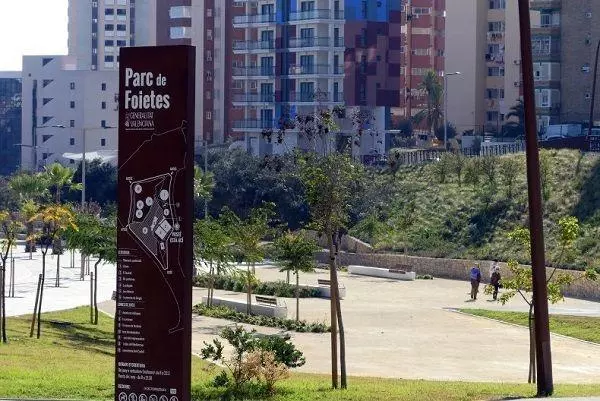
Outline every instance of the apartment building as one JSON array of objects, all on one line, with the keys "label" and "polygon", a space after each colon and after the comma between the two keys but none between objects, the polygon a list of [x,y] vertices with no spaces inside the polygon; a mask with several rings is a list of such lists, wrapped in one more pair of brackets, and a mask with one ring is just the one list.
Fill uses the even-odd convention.
[{"label": "apartment building", "polygon": [[[460,71],[461,75],[448,79],[448,121],[456,126],[458,133],[471,130],[476,133],[491,132],[501,132],[503,125],[508,121],[506,116],[522,95],[522,81],[518,8],[518,0],[455,0],[447,12],[447,39],[446,63],[448,71]],[[537,21],[536,13],[532,12],[532,22]]]},{"label": "apartment building", "polygon": [[38,170],[53,162],[75,165],[75,155],[72,159],[67,154],[81,154],[85,148],[87,153],[109,160],[115,157],[117,146],[118,71],[95,71],[78,69],[76,56],[24,56],[22,76],[21,164],[23,169]]},{"label": "apartment building", "polygon": [[[540,13],[540,23],[533,31],[534,64],[536,68],[535,78],[538,82],[538,118],[541,124],[546,125],[555,123],[588,122],[591,103],[596,45],[600,39],[600,2],[593,0],[571,0],[567,1],[555,0],[536,0],[531,2],[531,7]],[[600,106],[600,99],[596,96],[596,111]]]},{"label": "apartment building", "polygon": [[[277,130],[279,120],[312,113],[322,107],[346,106],[347,116],[358,108],[370,110],[376,118],[372,130],[378,134],[364,138],[359,148],[362,155],[384,152],[386,124],[389,120],[391,107],[400,107],[401,35],[401,5],[399,1],[317,0],[294,0],[283,2],[261,0],[234,3],[233,8],[240,7],[244,10],[233,18],[232,66],[231,129],[234,135],[244,138],[247,148],[256,155],[282,153],[295,147],[306,148],[310,146],[306,138],[291,129],[281,143],[266,141],[261,134],[266,130]],[[352,127],[342,124],[342,134]]]},{"label": "apartment building", "polygon": [[[402,30],[401,41],[402,45],[401,66],[401,101],[400,114],[405,118],[413,116],[426,106],[426,97],[424,92],[419,89],[422,77],[428,70],[435,70],[441,77],[444,71],[445,39],[446,23],[445,19],[446,11],[446,0],[402,0]],[[455,3],[451,2],[450,6],[456,8]]]},{"label": "apartment building", "polygon": [[0,175],[9,175],[18,170],[20,163],[20,153],[17,147],[21,141],[21,72],[0,72]]}]

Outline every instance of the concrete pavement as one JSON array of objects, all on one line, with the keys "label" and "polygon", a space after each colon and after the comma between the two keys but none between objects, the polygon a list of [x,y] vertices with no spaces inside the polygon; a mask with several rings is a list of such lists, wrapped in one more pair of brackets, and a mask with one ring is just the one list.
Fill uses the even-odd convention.
[{"label": "concrete pavement", "polygon": [[[68,251],[60,257],[60,287],[55,287],[57,256],[48,251],[46,258],[46,275],[42,307],[42,312],[62,310],[89,304],[90,292],[90,277],[85,275],[85,281],[80,281],[80,254],[75,255],[75,267],[71,268],[70,252]],[[15,297],[6,299],[7,316],[14,316],[33,313],[38,277],[42,270],[42,255],[40,251],[33,253],[33,259],[29,260],[29,253],[24,253],[24,246],[20,245],[12,251],[15,259]],[[98,302],[110,299],[116,283],[116,269],[114,265],[99,265],[98,272]],[[7,294],[8,292],[9,272],[7,268]],[[95,260],[91,260],[90,267],[92,271]]]},{"label": "concrete pavement", "polygon": [[[488,302],[487,296],[481,295],[475,303],[469,300],[469,284],[465,282],[439,279],[404,282],[369,277],[351,276],[341,272],[341,282],[347,287],[347,297],[341,302],[346,330],[348,373],[352,375],[416,379],[482,381],[503,382],[522,382],[527,376],[528,352],[528,329],[466,315],[453,313],[444,308],[468,307],[489,309],[526,310],[517,298],[504,307],[494,302]],[[599,382],[600,374],[600,346],[560,336],[552,336],[554,375],[556,382],[569,383]],[[325,373],[330,371],[329,334],[291,333],[293,341],[306,356],[307,364],[298,370],[306,372]],[[199,353],[204,341],[209,341],[225,326],[232,323],[224,320],[193,316],[193,350]],[[301,299],[300,318],[312,321],[329,321],[328,299]],[[572,313],[598,315],[599,305],[593,302],[569,299],[551,309],[555,313]],[[263,280],[285,279],[285,275],[274,268],[257,268],[257,276]],[[327,278],[326,271],[301,275],[301,283],[316,283],[317,277]],[[216,290],[216,296],[245,299],[243,294]],[[295,299],[286,299],[289,317],[293,316]],[[277,329],[255,327],[260,333],[278,333]],[[199,299],[206,291],[195,290],[195,299]]]}]

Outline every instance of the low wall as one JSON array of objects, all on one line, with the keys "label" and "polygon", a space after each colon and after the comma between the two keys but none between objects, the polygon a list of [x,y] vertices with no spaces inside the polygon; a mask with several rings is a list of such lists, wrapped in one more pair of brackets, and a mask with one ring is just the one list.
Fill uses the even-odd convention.
[{"label": "low wall", "polygon": [[[412,266],[412,271],[419,275],[429,274],[435,277],[468,281],[470,268],[476,263],[480,263],[483,282],[489,282],[489,273],[490,261],[483,261],[418,257],[399,254],[371,253],[353,253],[339,252],[339,263],[344,266],[355,265],[369,266],[385,268],[393,268],[397,265],[407,265]],[[564,296],[600,301],[600,282],[593,282],[586,280],[579,280],[564,289]],[[323,251],[317,253],[317,260],[322,263],[329,263],[329,252]],[[505,263],[499,263],[501,274],[504,278],[511,276]],[[581,272],[558,269],[578,278]],[[547,275],[551,274],[552,269],[547,268]]]},{"label": "low wall", "polygon": [[[369,244],[357,238],[348,235],[344,235],[341,240],[340,247],[341,250],[353,253],[374,253],[373,247]],[[316,241],[323,248],[327,249],[328,247],[327,240],[325,236],[318,236],[317,232],[310,230],[305,231],[309,237]]]},{"label": "low wall", "polygon": [[[279,305],[275,306],[259,304],[253,302],[251,305],[252,314],[259,315],[282,318],[287,318],[287,306],[283,306]],[[213,297],[212,303],[214,306],[223,305],[228,307],[238,312],[245,313],[247,309],[247,305],[246,301],[234,299],[226,299],[217,297]],[[203,296],[202,299],[202,304],[207,304],[208,298],[209,297]]]}]

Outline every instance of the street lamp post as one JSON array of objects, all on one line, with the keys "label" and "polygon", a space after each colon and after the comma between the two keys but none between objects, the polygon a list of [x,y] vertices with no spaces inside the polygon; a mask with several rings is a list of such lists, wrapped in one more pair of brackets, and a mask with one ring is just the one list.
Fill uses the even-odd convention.
[{"label": "street lamp post", "polygon": [[452,72],[448,73],[444,72],[443,74],[444,80],[444,150],[447,150],[447,126],[448,128],[447,119],[448,99],[448,95],[447,91],[448,85],[447,77],[449,76],[456,75],[461,75],[461,72]]}]

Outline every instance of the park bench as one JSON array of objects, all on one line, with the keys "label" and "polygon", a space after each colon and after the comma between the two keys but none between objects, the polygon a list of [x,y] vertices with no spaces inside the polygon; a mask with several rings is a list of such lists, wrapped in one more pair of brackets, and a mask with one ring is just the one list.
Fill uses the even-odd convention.
[{"label": "park bench", "polygon": [[277,297],[263,296],[256,295],[255,298],[257,303],[262,304],[274,306],[277,306]]},{"label": "park bench", "polygon": [[348,268],[348,273],[353,274],[385,278],[397,280],[407,280],[411,281],[416,279],[416,273],[412,271],[412,266],[399,264],[392,268],[383,268],[371,266],[351,265]]},{"label": "park bench", "polygon": [[331,286],[331,284],[330,280],[324,279],[319,279],[317,280],[319,285],[327,286]]}]

